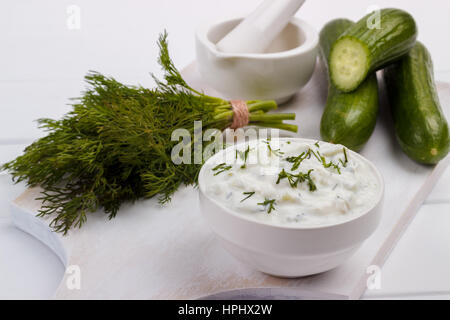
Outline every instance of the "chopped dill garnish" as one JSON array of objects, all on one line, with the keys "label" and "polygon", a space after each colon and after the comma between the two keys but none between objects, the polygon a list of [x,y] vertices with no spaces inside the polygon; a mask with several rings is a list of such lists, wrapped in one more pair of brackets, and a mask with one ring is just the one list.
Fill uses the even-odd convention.
[{"label": "chopped dill garnish", "polygon": [[276,204],[275,199],[269,199],[265,198],[265,201],[260,203],[257,203],[257,205],[261,205],[267,208],[267,213],[270,214],[272,210],[273,211],[276,210],[274,206]]},{"label": "chopped dill garnish", "polygon": [[307,181],[309,188],[310,191],[316,191],[317,189],[317,188],[314,182],[311,177],[311,172],[315,169],[310,169],[307,174],[303,173],[299,173],[298,178],[299,176],[299,182],[301,183],[305,181]]},{"label": "chopped dill garnish", "polygon": [[240,201],[241,202],[242,202],[253,196],[255,193],[256,192],[242,192],[244,193],[242,194],[247,196]]},{"label": "chopped dill garnish", "polygon": [[311,149],[309,149],[308,152],[313,155],[314,155],[314,156],[318,161],[323,163],[322,157],[318,154],[320,154],[318,150],[317,153]]},{"label": "chopped dill garnish", "polygon": [[287,178],[289,183],[291,187],[295,188],[296,187],[298,183],[298,179],[295,179],[295,176],[285,171],[285,169],[281,169],[283,170],[278,174],[278,178],[276,182],[276,184],[279,184],[281,180]]},{"label": "chopped dill garnish", "polygon": [[288,162],[293,163],[291,170],[294,171],[298,169],[302,161],[308,157],[308,154],[310,157],[310,153],[304,152],[302,152],[299,156],[295,157],[289,157],[285,159]]},{"label": "chopped dill garnish", "polygon": [[232,167],[231,165],[227,165],[224,163],[222,163],[218,165],[213,168],[212,171],[218,171],[213,175],[215,176],[223,172],[231,169]]},{"label": "chopped dill garnish", "polygon": [[340,159],[339,160],[339,161],[342,165],[343,167],[347,167],[348,162],[348,158],[345,146],[343,149],[344,156],[344,160]]},{"label": "chopped dill garnish", "polygon": [[273,154],[279,157],[280,157],[285,153],[279,150],[281,149],[272,149],[271,144],[270,146],[270,141],[269,139],[266,141],[264,141],[267,145],[269,152],[269,157],[271,153],[272,154]]},{"label": "chopped dill garnish", "polygon": [[246,168],[246,164],[248,156],[250,150],[250,146],[249,145],[245,151],[244,150],[244,154],[243,158],[244,162],[242,166],[241,164],[241,169],[242,169]]},{"label": "chopped dill garnish", "polygon": [[316,152],[312,151],[312,152],[317,159],[321,162],[324,167],[324,168],[328,168],[332,167],[336,169],[339,175],[340,174],[341,174],[340,168],[338,164],[336,164],[331,161],[327,163],[325,157],[321,155],[319,151],[318,150],[316,154]]},{"label": "chopped dill garnish", "polygon": [[245,152],[249,153],[248,152],[247,149],[249,150],[249,145],[246,150],[245,151],[241,151],[237,149],[235,151],[235,159],[237,160],[238,158],[242,160],[244,160],[245,156]]},{"label": "chopped dill garnish", "polygon": [[[288,162],[293,164],[291,170],[293,171],[297,170],[300,166],[303,160],[308,159],[310,159],[312,155],[313,156],[322,164],[324,168],[328,168],[332,167],[335,168],[338,173],[341,174],[341,171],[339,165],[331,161],[327,162],[324,156],[321,155],[320,151],[317,150],[315,151],[310,148],[305,152],[302,152],[300,155],[286,158],[285,160]],[[348,161],[347,156],[347,154],[344,147],[344,151],[345,161],[339,158],[339,162],[345,167],[346,167]],[[315,143],[318,144],[318,142]]]},{"label": "chopped dill garnish", "polygon": [[309,170],[308,173],[304,173],[300,172],[296,174],[289,173],[282,169],[282,171],[278,174],[278,178],[275,184],[279,184],[281,180],[287,178],[289,183],[292,188],[296,188],[297,187],[299,183],[307,182],[309,187],[309,191],[313,191],[317,190],[317,188],[314,182],[311,177],[311,172],[314,170],[312,169]]},{"label": "chopped dill garnish", "polygon": [[319,141],[316,141],[314,145],[318,148],[320,148]]}]

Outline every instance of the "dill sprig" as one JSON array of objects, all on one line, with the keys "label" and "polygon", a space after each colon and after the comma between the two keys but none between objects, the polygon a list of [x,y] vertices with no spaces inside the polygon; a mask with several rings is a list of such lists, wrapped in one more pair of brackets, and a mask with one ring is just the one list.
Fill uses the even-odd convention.
[{"label": "dill sprig", "polygon": [[214,177],[215,176],[223,172],[230,170],[233,167],[230,165],[226,165],[225,163],[221,163],[213,168],[212,171],[217,171],[214,173]]},{"label": "dill sprig", "polygon": [[246,167],[247,160],[250,150],[250,146],[247,146],[246,150],[245,151],[241,151],[236,149],[236,161],[239,155],[239,158],[243,160],[243,163],[240,168],[243,169],[247,168]]},{"label": "dill sprig", "polygon": [[267,140],[263,142],[266,143],[268,149],[269,155],[274,154],[276,156],[280,157],[285,153],[281,151],[280,148],[276,149],[271,148],[270,139]]},{"label": "dill sprig", "polygon": [[253,196],[255,193],[256,192],[242,192],[244,193],[242,194],[247,196],[240,201],[241,202],[242,202]]},{"label": "dill sprig", "polygon": [[339,159],[339,162],[343,165],[341,166],[346,167],[348,163],[348,158],[345,146],[343,149],[344,159],[345,160]]},{"label": "dill sprig", "polygon": [[[290,163],[292,163],[291,171],[297,170],[305,159],[310,159],[312,155],[322,164],[324,168],[328,168],[332,167],[341,175],[341,168],[338,166],[340,162],[343,167],[347,167],[348,159],[347,153],[345,148],[343,148],[344,160],[339,159],[339,163],[335,163],[332,161],[327,162],[325,157],[321,155],[320,151],[317,150],[315,151],[310,148],[305,152],[303,152],[297,156],[287,157],[285,160]],[[315,143],[318,145],[318,142]]]},{"label": "dill sprig", "polygon": [[293,171],[297,170],[303,161],[304,160],[311,157],[311,151],[309,148],[308,152],[303,152],[298,156],[289,157],[285,159],[288,162],[293,164],[291,168],[291,171]]},{"label": "dill sprig", "polygon": [[[144,198],[157,197],[162,204],[168,202],[175,191],[182,185],[196,184],[201,164],[176,164],[172,162],[171,151],[178,141],[171,141],[171,133],[178,128],[185,128],[194,135],[194,121],[202,120],[202,130],[215,129],[223,130],[231,125],[233,117],[230,101],[206,95],[190,87],[184,80],[169,56],[166,31],[158,40],[160,52],[158,61],[164,72],[163,80],[155,78],[156,88],[150,89],[139,86],[129,86],[91,70],[85,77],[88,88],[72,105],[72,110],[59,120],[45,119],[38,120],[40,128],[47,131],[47,135],[34,142],[25,149],[23,154],[0,168],[11,173],[15,182],[25,181],[29,186],[40,186],[44,189],[39,199],[43,204],[38,216],[52,216],[51,226],[56,231],[66,233],[73,227],[80,227],[86,222],[88,213],[101,209],[111,218],[115,217],[122,204]],[[297,127],[282,121],[295,119],[295,114],[265,114],[277,108],[275,101],[248,101],[249,123],[253,125],[296,131]]]},{"label": "dill sprig", "polygon": [[327,162],[324,156],[322,156],[318,150],[316,152],[312,151],[312,154],[316,157],[319,162],[321,162],[324,168],[328,168],[333,167],[339,173],[337,174],[341,174],[341,172],[340,168],[338,164],[336,164],[332,161]]},{"label": "dill sprig", "polygon": [[299,173],[298,176],[299,182],[301,183],[306,181],[308,184],[310,192],[311,191],[316,191],[317,189],[317,188],[311,176],[311,174],[314,169],[310,169],[307,173]]},{"label": "dill sprig", "polygon": [[268,214],[269,214],[273,211],[277,209],[275,209],[276,200],[274,199],[269,199],[265,198],[264,202],[258,203],[256,204],[259,205],[264,206],[264,208],[266,208]]},{"label": "dill sprig", "polygon": [[313,191],[317,190],[316,184],[314,182],[311,176],[311,172],[312,173],[314,169],[310,169],[307,173],[298,172],[300,173],[290,173],[285,171],[285,169],[281,169],[283,170],[278,174],[278,178],[275,184],[279,184],[283,179],[287,179],[289,184],[292,188],[296,188],[297,187],[299,183],[307,182],[309,187],[309,191]]},{"label": "dill sprig", "polygon": [[281,169],[283,170],[278,174],[278,178],[276,182],[276,184],[279,184],[283,179],[287,178],[290,185],[290,186],[294,188],[297,187],[298,183],[298,179],[293,175],[295,174],[291,174],[285,171],[285,169]]}]

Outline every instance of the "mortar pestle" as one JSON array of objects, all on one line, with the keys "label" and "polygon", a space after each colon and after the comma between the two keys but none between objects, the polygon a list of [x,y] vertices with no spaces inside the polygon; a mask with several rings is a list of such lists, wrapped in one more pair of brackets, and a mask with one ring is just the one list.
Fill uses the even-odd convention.
[{"label": "mortar pestle", "polygon": [[294,15],[306,0],[264,0],[257,9],[243,20],[216,44],[217,49],[222,52],[233,53],[264,53],[273,41],[286,26]]},{"label": "mortar pestle", "polygon": [[[287,101],[309,81],[314,70],[318,48],[318,33],[305,21],[294,17],[289,19],[286,11],[280,10],[283,17],[288,19],[288,23],[267,47],[263,53],[233,53],[220,51],[216,45],[241,23],[244,18],[238,18],[203,26],[196,31],[196,51],[198,68],[201,75],[210,86],[225,95],[225,98],[251,100],[255,99],[276,100],[278,104]],[[283,24],[279,20],[276,24]]]}]

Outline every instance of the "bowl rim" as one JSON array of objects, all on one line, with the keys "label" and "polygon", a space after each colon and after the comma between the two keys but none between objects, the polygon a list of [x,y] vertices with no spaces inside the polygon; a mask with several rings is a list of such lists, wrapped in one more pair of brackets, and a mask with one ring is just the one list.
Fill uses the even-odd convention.
[{"label": "bowl rim", "polygon": [[196,38],[218,58],[240,58],[265,59],[269,59],[286,58],[295,56],[310,52],[318,48],[319,42],[319,34],[309,23],[302,19],[296,17],[292,17],[289,23],[290,23],[302,30],[305,36],[305,41],[300,45],[292,49],[278,52],[268,53],[227,53],[219,51],[212,42],[208,39],[207,34],[212,28],[228,22],[244,20],[244,16],[235,18],[228,19],[217,22],[205,24],[197,28],[196,34]]},{"label": "bowl rim", "polygon": [[[281,225],[271,224],[249,218],[235,210],[233,210],[227,207],[219,201],[210,196],[205,192],[203,180],[204,180],[206,164],[225,152],[231,148],[236,148],[241,145],[248,143],[249,142],[241,142],[223,149],[212,156],[203,164],[198,176],[198,182],[199,192],[210,201],[228,214],[247,223],[253,223],[265,227],[286,230],[299,230],[299,231],[327,229],[349,224],[364,217],[374,210],[381,203],[384,196],[385,188],[384,179],[380,172],[372,162],[358,153],[346,147],[348,152],[353,156],[355,156],[367,164],[371,168],[378,180],[379,184],[379,190],[377,198],[369,208],[355,215],[349,219],[333,223],[322,224],[310,226],[301,226]],[[278,137],[279,141],[288,140],[294,140],[311,143],[319,142],[332,144],[321,140],[297,137]],[[259,141],[264,139],[255,139]]]}]

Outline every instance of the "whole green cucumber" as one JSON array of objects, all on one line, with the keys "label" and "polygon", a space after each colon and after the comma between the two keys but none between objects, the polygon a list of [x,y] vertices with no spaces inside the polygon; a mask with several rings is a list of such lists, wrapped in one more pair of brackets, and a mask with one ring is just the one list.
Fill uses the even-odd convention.
[{"label": "whole green cucumber", "polygon": [[[326,106],[321,121],[320,130],[322,139],[328,142],[345,145],[347,147],[355,151],[360,150],[369,139],[375,127],[378,111],[378,86],[375,73],[373,73],[354,91],[350,93],[345,93],[338,90],[330,81]],[[323,61],[326,67],[331,46],[339,36],[355,23],[346,19],[336,19],[326,24],[322,29],[320,33],[320,44]]]},{"label": "whole green cucumber", "polygon": [[404,152],[412,159],[425,164],[435,164],[448,154],[450,146],[448,123],[440,105],[434,80],[433,64],[429,52],[423,44],[417,42],[413,49],[399,61],[384,70],[384,77],[397,139]]},{"label": "whole green cucumber", "polygon": [[335,86],[341,91],[348,92],[355,90],[364,80],[368,74],[382,68],[398,59],[405,54],[414,46],[417,36],[417,29],[416,24],[412,16],[407,12],[397,9],[383,9],[379,11],[379,24],[371,24],[372,19],[377,18],[377,13],[368,14],[351,27],[336,41],[332,47],[329,59],[330,72],[330,76]]}]

